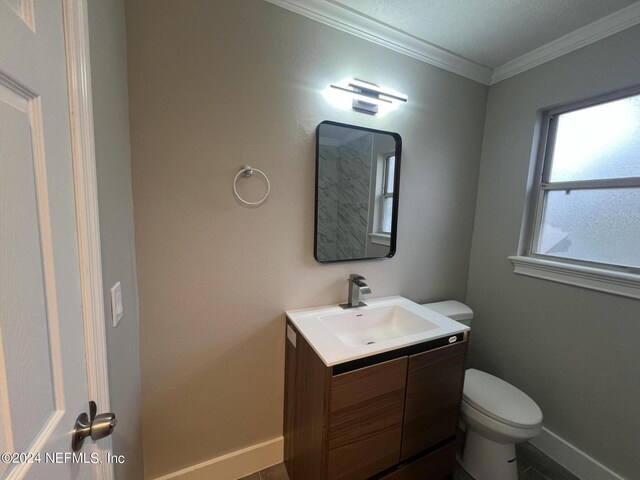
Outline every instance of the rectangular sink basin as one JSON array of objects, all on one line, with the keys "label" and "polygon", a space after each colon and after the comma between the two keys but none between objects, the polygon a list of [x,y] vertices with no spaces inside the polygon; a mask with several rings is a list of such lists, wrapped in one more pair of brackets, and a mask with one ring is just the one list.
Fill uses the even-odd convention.
[{"label": "rectangular sink basin", "polygon": [[327,328],[331,332],[346,345],[354,347],[378,343],[438,328],[438,326],[428,320],[413,313],[399,305],[389,305],[375,308],[348,310],[342,313],[317,317]]},{"label": "rectangular sink basin", "polygon": [[377,299],[367,300],[367,306],[344,310],[337,305],[286,311],[286,315],[295,329],[287,328],[287,338],[295,347],[298,336],[302,336],[315,351],[327,366],[330,366],[444,337],[451,339],[455,335],[470,330],[466,326],[403,297],[396,296]]}]

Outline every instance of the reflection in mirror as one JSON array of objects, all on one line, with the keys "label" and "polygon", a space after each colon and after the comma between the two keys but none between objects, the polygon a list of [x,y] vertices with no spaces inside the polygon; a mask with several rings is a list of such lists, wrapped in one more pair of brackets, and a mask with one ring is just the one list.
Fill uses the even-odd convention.
[{"label": "reflection in mirror", "polygon": [[390,257],[395,254],[401,145],[401,137],[394,133],[326,121],[319,124],[317,129],[316,166],[315,259],[322,263]]}]

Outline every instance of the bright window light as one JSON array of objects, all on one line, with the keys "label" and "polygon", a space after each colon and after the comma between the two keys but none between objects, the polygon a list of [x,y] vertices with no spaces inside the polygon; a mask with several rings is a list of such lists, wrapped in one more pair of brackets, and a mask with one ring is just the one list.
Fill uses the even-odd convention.
[{"label": "bright window light", "polygon": [[534,256],[562,259],[575,263],[640,272],[640,94],[635,94],[566,106],[550,112],[545,116],[546,134],[541,147],[544,151],[537,188],[537,202],[530,253]]}]

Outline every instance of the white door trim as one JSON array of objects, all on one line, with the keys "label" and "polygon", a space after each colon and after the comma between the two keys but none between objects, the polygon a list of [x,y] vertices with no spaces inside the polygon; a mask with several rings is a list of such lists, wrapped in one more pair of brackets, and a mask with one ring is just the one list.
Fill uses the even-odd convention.
[{"label": "white door trim", "polygon": [[[88,18],[86,0],[63,0],[65,40],[71,129],[72,156],[78,237],[81,288],[89,397],[97,403],[100,412],[110,411],[102,271],[95,148],[92,100]],[[114,478],[113,465],[103,460],[99,474],[101,480],[110,480]],[[97,448],[104,454],[112,454],[111,436],[98,442]]]}]

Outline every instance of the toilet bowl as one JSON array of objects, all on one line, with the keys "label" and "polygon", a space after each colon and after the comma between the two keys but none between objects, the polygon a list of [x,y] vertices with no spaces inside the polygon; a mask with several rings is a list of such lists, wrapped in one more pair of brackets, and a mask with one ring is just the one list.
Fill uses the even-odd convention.
[{"label": "toilet bowl", "polygon": [[[518,480],[515,445],[535,437],[541,432],[543,415],[539,407],[530,397],[512,385],[494,376],[476,369],[468,369],[465,374],[461,412],[461,428],[466,432],[463,449],[458,461],[464,469],[476,480]],[[465,324],[469,325],[473,315],[472,309],[459,302],[447,301],[423,305],[425,307]]]},{"label": "toilet bowl", "polygon": [[518,478],[515,445],[535,437],[542,431],[542,411],[532,399],[512,385],[490,374],[474,369],[466,370],[461,412],[463,425],[466,431],[464,448],[459,463],[475,480],[515,480]]}]

